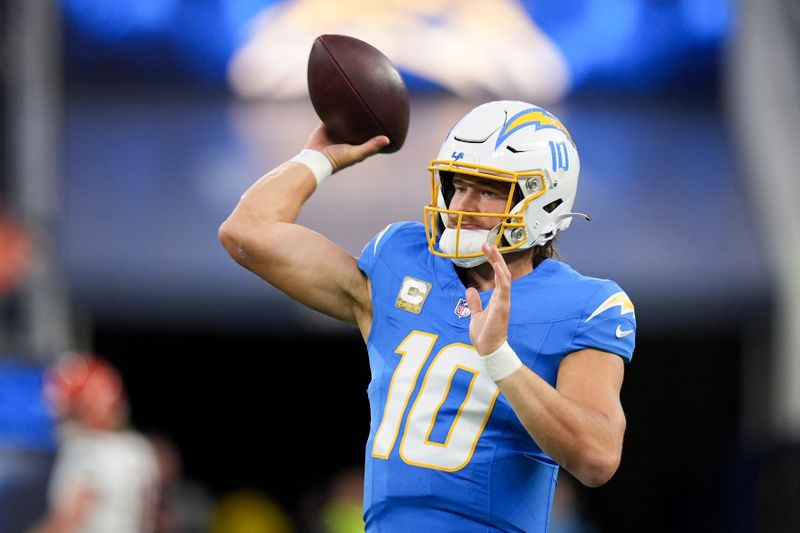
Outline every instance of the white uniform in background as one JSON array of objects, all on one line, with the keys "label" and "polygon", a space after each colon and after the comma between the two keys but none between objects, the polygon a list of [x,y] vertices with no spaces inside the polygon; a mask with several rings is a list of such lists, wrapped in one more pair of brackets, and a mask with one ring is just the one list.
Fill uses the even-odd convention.
[{"label": "white uniform in background", "polygon": [[158,483],[158,469],[154,452],[149,442],[141,435],[133,431],[103,431],[81,430],[66,437],[62,442],[51,479],[49,494],[52,507],[57,507],[61,501],[87,486],[92,493],[92,503],[79,529],[80,533],[140,533],[152,531]]}]

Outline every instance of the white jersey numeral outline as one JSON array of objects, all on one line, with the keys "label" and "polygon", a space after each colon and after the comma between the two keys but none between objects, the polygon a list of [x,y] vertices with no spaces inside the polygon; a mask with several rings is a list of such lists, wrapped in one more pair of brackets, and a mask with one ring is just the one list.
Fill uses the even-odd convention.
[{"label": "white jersey numeral outline", "polygon": [[[421,387],[409,411],[399,449],[401,459],[408,464],[445,471],[456,471],[466,466],[470,461],[499,394],[499,389],[486,373],[476,350],[471,346],[461,343],[452,343],[440,349],[424,374]],[[374,438],[372,456],[387,460],[395,444],[407,406],[424,364],[429,358],[438,335],[414,330],[400,344],[395,352],[402,357],[393,374],[385,403],[382,420]],[[431,441],[430,437],[441,408],[450,394],[452,384],[458,370],[472,374],[464,397],[450,425],[444,442]]]}]

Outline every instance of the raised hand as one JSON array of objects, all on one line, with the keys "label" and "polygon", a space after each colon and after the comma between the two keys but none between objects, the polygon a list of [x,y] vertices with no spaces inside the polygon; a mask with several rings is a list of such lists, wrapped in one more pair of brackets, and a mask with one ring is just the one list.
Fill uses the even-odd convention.
[{"label": "raised hand", "polygon": [[504,259],[495,246],[483,243],[483,251],[494,271],[495,287],[486,309],[483,309],[478,292],[474,287],[467,289],[466,296],[468,304],[471,310],[470,337],[472,343],[481,355],[489,354],[495,351],[507,340],[510,309],[510,294],[512,277]]},{"label": "raised hand", "polygon": [[331,134],[322,122],[321,122],[308,139],[305,148],[315,150],[325,154],[331,162],[334,172],[338,171],[362,161],[368,157],[376,153],[390,142],[389,138],[382,135],[374,137],[359,145],[353,145],[342,143]]}]

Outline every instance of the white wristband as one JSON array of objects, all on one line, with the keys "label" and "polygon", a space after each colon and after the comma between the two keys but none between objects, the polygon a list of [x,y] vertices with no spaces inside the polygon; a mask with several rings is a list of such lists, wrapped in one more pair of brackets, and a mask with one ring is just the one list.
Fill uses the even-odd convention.
[{"label": "white wristband", "polygon": [[308,167],[314,175],[318,187],[328,177],[333,174],[333,166],[328,157],[318,151],[310,149],[303,149],[300,153],[293,157],[290,161],[300,163]]},{"label": "white wristband", "polygon": [[496,383],[509,376],[522,366],[522,362],[506,340],[496,351],[481,357],[491,379]]}]

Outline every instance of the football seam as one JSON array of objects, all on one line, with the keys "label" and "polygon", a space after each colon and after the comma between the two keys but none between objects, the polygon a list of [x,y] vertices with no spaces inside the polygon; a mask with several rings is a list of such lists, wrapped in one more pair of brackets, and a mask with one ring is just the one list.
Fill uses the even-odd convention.
[{"label": "football seam", "polygon": [[[340,65],[335,56],[330,49],[325,41],[321,39],[321,43],[332,60],[335,66],[347,83],[353,93],[362,104],[374,121],[380,128],[383,135],[388,136],[386,133],[387,129],[374,113],[371,108],[356,89],[347,75]],[[394,146],[394,141],[390,138],[390,144]]]}]

